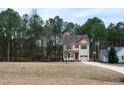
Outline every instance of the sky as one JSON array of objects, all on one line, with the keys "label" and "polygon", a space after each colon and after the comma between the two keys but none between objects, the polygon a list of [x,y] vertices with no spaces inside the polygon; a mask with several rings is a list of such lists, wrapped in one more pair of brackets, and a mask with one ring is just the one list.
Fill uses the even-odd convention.
[{"label": "sky", "polygon": [[[84,24],[88,19],[89,18],[97,17],[101,19],[105,24],[106,28],[111,22],[116,24],[116,23],[120,22],[124,22],[124,8],[107,8],[109,9],[105,8],[37,8],[37,12],[41,17],[41,18],[45,21],[50,18],[54,18],[57,15],[61,17],[59,18],[63,18],[64,21],[76,23],[80,25]],[[30,8],[12,8],[16,11],[18,11],[18,12],[21,16],[26,13],[30,15],[31,15],[32,11],[32,9]]]}]

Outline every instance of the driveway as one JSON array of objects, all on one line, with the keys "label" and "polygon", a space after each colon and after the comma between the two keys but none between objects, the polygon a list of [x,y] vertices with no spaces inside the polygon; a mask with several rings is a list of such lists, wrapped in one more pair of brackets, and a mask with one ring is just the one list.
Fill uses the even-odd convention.
[{"label": "driveway", "polygon": [[83,62],[81,63],[86,64],[96,66],[101,67],[115,71],[120,73],[124,74],[124,67],[112,66],[104,64],[103,64],[96,62]]}]

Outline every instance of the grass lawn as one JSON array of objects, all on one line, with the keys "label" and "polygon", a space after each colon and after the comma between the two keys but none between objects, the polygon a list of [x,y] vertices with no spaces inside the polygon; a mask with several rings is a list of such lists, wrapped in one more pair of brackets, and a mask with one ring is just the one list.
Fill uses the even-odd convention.
[{"label": "grass lawn", "polygon": [[110,70],[98,67],[86,65],[81,63],[76,62],[68,63],[64,63],[59,62],[57,63],[53,62],[49,63],[29,62],[0,62],[0,84],[124,84],[124,75]]}]

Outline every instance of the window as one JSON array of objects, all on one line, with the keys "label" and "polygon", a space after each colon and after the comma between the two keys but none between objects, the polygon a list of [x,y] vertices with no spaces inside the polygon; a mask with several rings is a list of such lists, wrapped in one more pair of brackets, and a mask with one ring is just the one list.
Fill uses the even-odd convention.
[{"label": "window", "polygon": [[79,57],[87,57],[87,55],[82,55]]},{"label": "window", "polygon": [[86,49],[86,45],[82,45],[81,49]]},{"label": "window", "polygon": [[122,56],[122,60],[124,60],[124,56]]}]

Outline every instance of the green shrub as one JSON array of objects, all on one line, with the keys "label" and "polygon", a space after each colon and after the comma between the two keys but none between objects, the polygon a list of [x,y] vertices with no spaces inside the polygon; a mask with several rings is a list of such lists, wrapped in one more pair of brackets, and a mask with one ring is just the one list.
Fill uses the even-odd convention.
[{"label": "green shrub", "polygon": [[118,63],[118,59],[119,60],[117,55],[116,52],[115,48],[113,47],[111,47],[109,52],[108,59],[109,63]]}]

